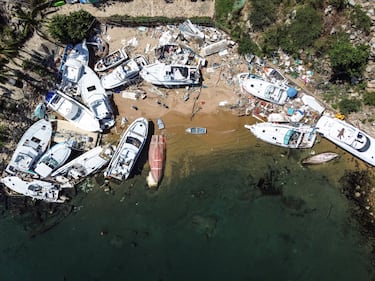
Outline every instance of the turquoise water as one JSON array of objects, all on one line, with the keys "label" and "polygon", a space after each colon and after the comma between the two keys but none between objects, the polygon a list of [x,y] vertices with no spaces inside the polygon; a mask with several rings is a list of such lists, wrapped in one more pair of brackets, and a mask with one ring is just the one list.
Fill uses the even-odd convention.
[{"label": "turquoise water", "polygon": [[[145,188],[146,166],[141,173],[121,185],[111,184],[114,192],[108,193],[97,187],[86,193],[81,192],[72,202],[75,208],[72,214],[52,229],[33,238],[29,237],[20,221],[9,218],[4,212],[0,221],[0,278],[5,281],[96,280],[164,280],[340,280],[374,280],[375,276],[370,260],[371,256],[364,240],[360,235],[358,223],[350,215],[349,204],[329,175],[343,165],[343,161],[310,168],[302,167],[298,162],[307,152],[285,150],[257,142],[248,148],[214,150],[206,155],[197,155],[187,149],[183,156],[168,160],[167,175],[158,191],[150,191]],[[278,195],[264,195],[258,187],[262,182],[261,178],[271,180]]]}]

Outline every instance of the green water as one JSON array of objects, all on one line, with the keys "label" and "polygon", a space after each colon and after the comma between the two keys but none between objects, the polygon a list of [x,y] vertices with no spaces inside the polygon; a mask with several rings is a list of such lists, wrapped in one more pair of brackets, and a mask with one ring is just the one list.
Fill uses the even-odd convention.
[{"label": "green water", "polygon": [[[260,280],[374,280],[375,276],[370,260],[371,256],[364,240],[359,233],[359,226],[351,216],[348,202],[340,192],[339,185],[329,176],[344,165],[343,161],[310,168],[302,167],[298,162],[308,152],[294,151],[290,153],[286,150],[257,142],[246,149],[215,150],[206,155],[196,155],[187,149],[183,155],[168,160],[167,175],[158,191],[150,191],[145,188],[146,166],[141,173],[121,185],[111,184],[115,193],[106,193],[97,187],[86,194],[82,193],[72,201],[75,211],[62,222],[50,230],[31,239],[20,222],[3,215],[0,222],[0,273],[2,281],[99,280],[164,280]],[[272,170],[273,185],[283,192],[279,195],[263,195],[257,186],[260,179],[268,176]]]}]

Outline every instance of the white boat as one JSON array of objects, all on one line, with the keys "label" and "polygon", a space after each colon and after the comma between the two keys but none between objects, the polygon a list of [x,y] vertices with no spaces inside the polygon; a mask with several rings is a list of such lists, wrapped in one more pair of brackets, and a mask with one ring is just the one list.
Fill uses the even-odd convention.
[{"label": "white boat", "polygon": [[101,129],[108,129],[114,126],[115,122],[113,111],[110,102],[103,86],[102,85],[100,80],[96,73],[89,67],[85,65],[85,70],[83,75],[78,83],[78,93],[81,97],[83,102],[91,111],[94,115],[100,122]]},{"label": "white boat", "polygon": [[146,81],[154,85],[168,87],[176,87],[193,86],[197,86],[201,84],[201,76],[199,67],[195,66],[185,65],[167,65],[163,63],[156,63],[145,66],[140,72],[141,77]]},{"label": "white boat", "polygon": [[339,157],[339,154],[331,152],[325,152],[323,153],[322,153],[310,156],[303,160],[302,159],[302,164],[310,165],[319,164],[325,163],[333,160]]},{"label": "white boat", "polygon": [[204,41],[205,35],[201,30],[188,19],[182,23],[178,26],[178,28],[182,34],[184,38],[188,41],[195,41],[193,40],[200,41]]},{"label": "white boat", "polygon": [[119,180],[126,180],[129,176],[138,158],[141,153],[147,138],[148,134],[148,122],[146,118],[141,117],[137,119],[130,125],[122,136],[115,152],[104,174],[108,178],[113,178]]},{"label": "white boat", "polygon": [[55,170],[61,166],[66,162],[69,157],[71,153],[71,145],[67,142],[61,142],[63,143],[58,143],[51,147],[48,151],[43,154],[36,164],[34,171],[43,178],[47,177]]},{"label": "white boat", "polygon": [[113,146],[109,146],[101,147],[103,146],[98,146],[86,152],[69,162],[52,173],[51,176],[55,178],[59,181],[63,183],[70,181],[74,181],[82,179],[97,172],[107,164],[112,157],[115,149]]},{"label": "white boat", "polygon": [[348,123],[342,120],[328,116],[323,115],[317,122],[316,127],[317,132],[338,146],[355,156],[373,166],[375,166],[375,139],[359,129]]},{"label": "white boat", "polygon": [[16,176],[8,176],[1,179],[1,181],[5,186],[13,191],[26,196],[39,200],[43,200],[49,202],[62,203],[66,200],[59,196],[60,186],[57,184],[46,181],[36,180],[29,181],[25,181],[20,178]]},{"label": "white boat", "polygon": [[205,134],[207,133],[207,129],[203,127],[192,127],[185,129],[186,132],[192,134]]},{"label": "white boat", "polygon": [[271,67],[266,67],[266,65],[263,69],[266,76],[271,83],[274,83],[287,84],[288,80],[277,70]]},{"label": "white boat", "polygon": [[103,58],[96,62],[94,66],[94,70],[98,72],[104,71],[116,66],[128,59],[128,55],[127,55],[125,47],[118,49],[110,53]]},{"label": "white boat", "polygon": [[24,134],[20,140],[15,150],[9,163],[6,168],[6,172],[13,175],[18,171],[23,172],[33,173],[31,169],[35,162],[44,152],[46,150],[51,138],[52,134],[52,127],[50,122],[42,119],[33,124]]},{"label": "white boat", "polygon": [[294,126],[286,124],[281,124],[275,123],[266,122],[250,125],[245,125],[245,128],[249,129],[255,136],[265,142],[275,145],[288,148],[311,148],[314,144],[316,139],[316,135],[315,128],[309,125],[302,124],[298,126]]},{"label": "white boat", "polygon": [[207,62],[206,60],[187,46],[180,44],[173,43],[169,43],[160,46],[155,49],[155,56],[158,62],[168,64],[178,64],[187,65],[185,64],[192,65],[205,66]]},{"label": "white boat", "polygon": [[137,58],[127,60],[118,66],[111,72],[101,77],[101,82],[105,90],[106,89],[112,89],[131,82],[138,77],[140,71],[144,66],[148,64],[146,58],[142,56],[135,57]]},{"label": "white boat", "polygon": [[242,86],[245,91],[250,94],[266,101],[280,105],[284,105],[287,101],[289,97],[295,97],[297,93],[296,94],[296,89],[287,86],[283,84],[278,85],[264,80],[256,77],[248,77],[242,81]]},{"label": "white boat", "polygon": [[87,47],[86,40],[83,41],[83,42],[76,45],[67,53],[65,61],[62,68],[62,87],[70,83],[74,84],[77,83],[83,74],[84,70],[84,66],[87,66],[89,61],[89,51]]},{"label": "white boat", "polygon": [[58,90],[53,92],[49,92],[46,98],[47,106],[77,127],[85,131],[94,132],[100,132],[102,131],[99,120],[95,116],[87,107],[71,97]]}]

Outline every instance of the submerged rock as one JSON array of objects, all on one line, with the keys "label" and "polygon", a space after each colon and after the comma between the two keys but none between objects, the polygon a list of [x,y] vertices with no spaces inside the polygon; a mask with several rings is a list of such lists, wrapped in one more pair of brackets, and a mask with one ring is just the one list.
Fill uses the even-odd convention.
[{"label": "submerged rock", "polygon": [[192,223],[196,231],[200,233],[205,235],[207,239],[211,239],[214,236],[218,220],[218,219],[216,215],[210,215],[206,216],[200,215],[196,215],[192,217]]}]

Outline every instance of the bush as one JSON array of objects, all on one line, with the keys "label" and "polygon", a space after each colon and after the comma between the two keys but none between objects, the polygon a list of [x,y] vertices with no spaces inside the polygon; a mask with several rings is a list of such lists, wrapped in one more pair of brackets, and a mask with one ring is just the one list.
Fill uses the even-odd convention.
[{"label": "bush", "polygon": [[365,105],[375,106],[375,93],[365,92],[363,97],[363,101]]},{"label": "bush", "polygon": [[366,66],[369,55],[369,47],[363,44],[356,47],[352,45],[348,39],[342,37],[338,37],[336,41],[331,45],[329,52],[330,61],[333,73],[332,80],[342,79],[348,81],[352,80],[354,78],[361,78]]},{"label": "bush", "polygon": [[276,2],[280,2],[281,1],[265,0],[260,1],[256,0],[251,0],[251,11],[249,17],[249,19],[251,23],[255,30],[262,30],[266,27],[276,22],[277,16],[277,7]]},{"label": "bush", "polygon": [[328,4],[333,6],[334,7],[338,10],[342,10],[346,7],[348,0],[329,0],[328,3]]},{"label": "bush", "polygon": [[243,55],[248,54],[255,54],[259,56],[260,55],[260,51],[258,47],[254,41],[247,35],[241,37],[238,42],[239,46],[238,49],[239,54]]},{"label": "bush", "polygon": [[66,44],[70,43],[75,44],[81,41],[88,36],[89,31],[94,22],[95,18],[89,13],[83,10],[78,10],[80,11],[70,13],[69,15],[57,15],[53,16],[48,26],[48,30],[51,36],[56,39],[62,43]]},{"label": "bush", "polygon": [[361,108],[361,101],[360,101],[356,99],[352,99],[344,98],[338,104],[339,107],[342,114],[347,115],[353,112],[358,112]]},{"label": "bush", "polygon": [[368,34],[370,32],[371,24],[371,19],[361,8],[361,7],[362,6],[356,5],[353,10],[350,14],[350,18],[351,20],[358,29],[363,31]]}]

